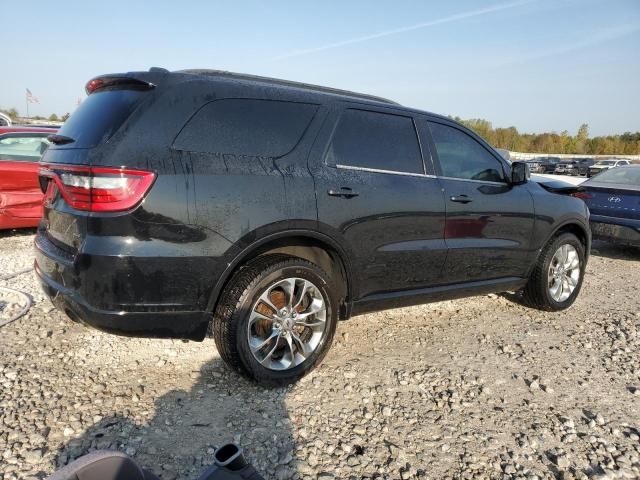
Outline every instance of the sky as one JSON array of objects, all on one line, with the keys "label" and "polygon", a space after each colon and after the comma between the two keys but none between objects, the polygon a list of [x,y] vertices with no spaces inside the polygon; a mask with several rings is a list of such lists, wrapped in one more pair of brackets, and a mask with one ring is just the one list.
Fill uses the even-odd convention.
[{"label": "sky", "polygon": [[313,2],[291,1],[126,1],[90,2],[70,0],[54,4],[42,1],[11,2],[3,6],[0,32],[3,38],[3,60],[0,64],[0,108],[16,108],[24,115],[26,87],[41,103],[28,105],[30,115],[72,114],[88,80],[99,74],[142,70],[157,65],[172,70],[188,68],[213,68],[306,82],[383,96],[414,108],[465,118],[485,118],[496,127],[516,126],[521,132],[567,131],[574,135],[580,124],[588,122],[592,136],[640,131],[640,0],[456,0],[330,1]]}]

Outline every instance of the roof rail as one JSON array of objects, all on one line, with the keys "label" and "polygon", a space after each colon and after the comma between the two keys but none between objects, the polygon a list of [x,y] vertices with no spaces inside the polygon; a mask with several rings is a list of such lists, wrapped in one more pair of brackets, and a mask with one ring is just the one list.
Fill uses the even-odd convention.
[{"label": "roof rail", "polygon": [[280,86],[296,88],[324,93],[347,96],[375,101],[388,104],[399,105],[397,102],[381,97],[328,87],[319,86],[305,83],[267,77],[210,69],[188,69],[175,72],[180,73],[207,76],[224,77],[233,79],[253,81],[272,84]]}]

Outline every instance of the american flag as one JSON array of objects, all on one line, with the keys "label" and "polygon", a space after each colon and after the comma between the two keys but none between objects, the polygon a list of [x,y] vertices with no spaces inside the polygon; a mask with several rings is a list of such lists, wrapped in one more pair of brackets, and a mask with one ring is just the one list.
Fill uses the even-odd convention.
[{"label": "american flag", "polygon": [[34,96],[31,91],[27,88],[26,91],[26,98],[28,103],[39,103],[39,101],[38,97]]}]

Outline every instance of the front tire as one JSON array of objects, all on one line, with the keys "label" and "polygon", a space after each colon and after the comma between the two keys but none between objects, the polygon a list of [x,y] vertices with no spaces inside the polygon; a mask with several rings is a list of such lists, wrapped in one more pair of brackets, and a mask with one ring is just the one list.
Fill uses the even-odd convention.
[{"label": "front tire", "polygon": [[323,359],[331,345],[338,317],[336,289],[328,275],[316,265],[300,258],[278,254],[258,257],[245,265],[233,276],[223,294],[216,309],[211,328],[218,349],[224,361],[236,371],[265,386],[281,386],[294,382],[316,367]]},{"label": "front tire", "polygon": [[546,311],[557,311],[566,309],[573,304],[579,293],[583,282],[586,260],[584,246],[576,236],[570,233],[563,233],[551,239],[540,254],[537,262],[523,291],[523,301],[529,306]]}]

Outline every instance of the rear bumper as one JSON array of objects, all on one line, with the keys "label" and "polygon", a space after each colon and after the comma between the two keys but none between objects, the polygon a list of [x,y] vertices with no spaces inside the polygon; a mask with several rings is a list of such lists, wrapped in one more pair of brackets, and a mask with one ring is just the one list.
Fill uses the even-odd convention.
[{"label": "rear bumper", "polygon": [[627,219],[597,215],[591,215],[590,220],[590,224],[593,238],[597,239],[625,245],[640,246],[640,220]]},{"label": "rear bumper", "polygon": [[58,284],[42,273],[36,259],[35,270],[43,289],[56,308],[66,313],[72,320],[81,322],[86,325],[109,333],[127,336],[159,338],[177,338],[201,341],[205,337],[210,316],[204,312],[123,312],[99,310],[89,305],[73,291]]},{"label": "rear bumper", "polygon": [[[119,258],[93,256],[84,254],[77,258],[59,252],[39,234],[36,238],[34,268],[43,289],[56,308],[66,313],[71,319],[106,332],[127,336],[159,338],[176,338],[202,341],[205,337],[211,314],[205,311],[188,309],[191,305],[148,303],[140,303],[123,305],[119,308],[105,308],[89,301],[83,291],[87,284],[92,285],[91,298],[96,299],[100,297],[109,304],[114,305],[113,284],[119,278],[113,274],[109,274],[104,265],[110,259],[113,269],[117,271]],[[101,268],[88,270],[83,266],[97,263]],[[134,259],[128,258],[127,262],[132,263]]]}]

